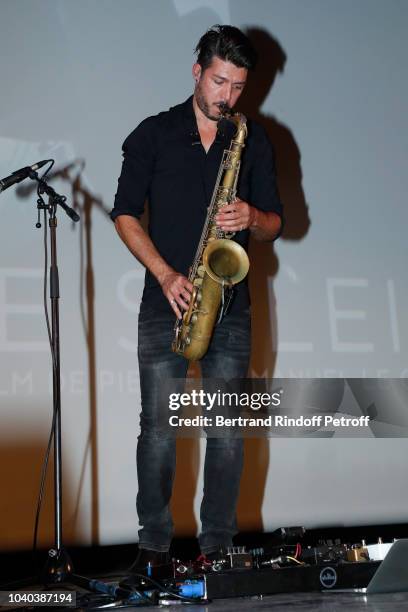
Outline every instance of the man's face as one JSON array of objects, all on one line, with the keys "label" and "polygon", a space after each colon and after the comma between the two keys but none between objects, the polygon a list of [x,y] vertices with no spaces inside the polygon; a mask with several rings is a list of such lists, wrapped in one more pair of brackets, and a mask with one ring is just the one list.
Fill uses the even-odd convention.
[{"label": "man's face", "polygon": [[197,82],[195,89],[195,98],[200,109],[207,118],[217,122],[221,114],[220,105],[226,104],[231,108],[235,105],[242,92],[246,82],[248,69],[238,67],[231,62],[225,61],[216,56],[214,56],[209,67],[203,71],[200,65],[196,63],[193,67],[193,75]]}]

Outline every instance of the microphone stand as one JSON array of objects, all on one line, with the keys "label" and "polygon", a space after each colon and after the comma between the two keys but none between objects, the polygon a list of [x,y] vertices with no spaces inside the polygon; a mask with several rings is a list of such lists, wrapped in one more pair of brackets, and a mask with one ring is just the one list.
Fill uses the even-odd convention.
[{"label": "microphone stand", "polygon": [[[72,563],[68,553],[63,547],[62,528],[62,466],[61,443],[61,393],[60,370],[60,343],[59,320],[59,273],[57,261],[57,206],[60,206],[73,221],[78,222],[80,218],[76,212],[66,204],[66,197],[56,193],[54,189],[38,176],[37,172],[31,170],[29,174],[30,178],[38,182],[39,187],[38,191],[39,197],[37,204],[38,210],[47,210],[49,214],[49,223],[51,254],[49,283],[50,289],[51,313],[51,343],[53,374],[53,409],[54,431],[53,445],[54,459],[54,547],[48,551],[48,558],[43,571],[44,582],[58,583],[64,581],[67,576],[71,576],[73,571]],[[48,197],[48,204],[46,204],[41,196],[44,192]],[[40,227],[39,219],[36,227]]]},{"label": "microphone stand", "polygon": [[[53,373],[53,428],[54,480],[54,546],[49,549],[47,560],[39,578],[46,587],[57,584],[61,586],[77,586],[97,594],[105,599],[98,606],[99,602],[93,603],[92,608],[106,607],[106,597],[115,603],[108,604],[113,608],[118,599],[126,600],[132,595],[131,591],[110,585],[101,581],[87,578],[74,573],[72,561],[67,551],[63,546],[62,525],[62,464],[61,441],[61,393],[60,370],[59,293],[59,274],[57,262],[57,209],[59,205],[74,222],[78,222],[80,218],[76,211],[66,204],[66,197],[59,194],[39,176],[35,170],[31,170],[28,175],[32,179],[38,182],[38,198],[37,203],[38,215],[37,228],[41,228],[40,217],[40,210],[48,211],[51,249],[50,276],[51,325],[50,338]],[[45,193],[48,197],[48,204],[41,196]],[[26,585],[26,581],[21,581]]]},{"label": "microphone stand", "polygon": [[[53,374],[53,409],[54,431],[53,443],[54,461],[54,546],[48,550],[48,557],[42,572],[41,577],[45,584],[65,584],[69,583],[90,590],[94,590],[93,581],[74,573],[72,561],[67,551],[63,546],[62,523],[62,464],[61,441],[61,393],[60,368],[59,295],[59,273],[57,261],[57,209],[59,205],[74,222],[78,222],[80,218],[76,211],[66,204],[66,197],[59,194],[32,170],[28,176],[39,183],[37,206],[38,210],[47,210],[49,214],[49,222],[51,254],[50,269],[51,333],[51,343]],[[41,197],[44,192],[48,197],[48,205]],[[36,226],[40,227],[39,218]]]}]

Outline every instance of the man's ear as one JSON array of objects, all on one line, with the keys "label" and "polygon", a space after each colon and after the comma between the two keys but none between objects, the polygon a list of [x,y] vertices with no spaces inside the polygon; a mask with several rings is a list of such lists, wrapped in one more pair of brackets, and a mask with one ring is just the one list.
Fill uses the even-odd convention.
[{"label": "man's ear", "polygon": [[202,71],[200,64],[196,63],[193,66],[192,71],[193,77],[196,82],[197,82],[200,80]]}]

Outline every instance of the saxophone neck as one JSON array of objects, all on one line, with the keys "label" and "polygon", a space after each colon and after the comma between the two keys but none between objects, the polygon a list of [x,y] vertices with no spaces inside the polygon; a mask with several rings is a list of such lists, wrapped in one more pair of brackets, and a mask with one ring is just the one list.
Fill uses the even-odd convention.
[{"label": "saxophone neck", "polygon": [[243,145],[248,133],[247,128],[247,118],[242,114],[238,113],[234,116],[236,119],[234,122],[236,126],[236,133],[234,136],[234,141],[241,145]]},{"label": "saxophone neck", "polygon": [[235,143],[243,146],[248,133],[247,128],[247,119],[243,114],[239,113],[235,113],[235,114],[225,118],[234,124],[236,129],[235,133],[232,139],[232,143]]},{"label": "saxophone neck", "polygon": [[247,133],[247,120],[246,116],[241,113],[235,112],[225,104],[220,107],[221,115],[220,120],[224,119],[231,122],[235,125],[236,129],[236,133],[233,140],[236,140],[240,137],[243,140],[245,140]]}]

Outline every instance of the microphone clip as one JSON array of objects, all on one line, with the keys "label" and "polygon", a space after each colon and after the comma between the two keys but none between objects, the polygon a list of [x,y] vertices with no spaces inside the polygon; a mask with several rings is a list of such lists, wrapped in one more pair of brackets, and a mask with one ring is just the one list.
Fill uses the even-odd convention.
[{"label": "microphone clip", "polygon": [[191,143],[192,146],[201,145],[201,140],[200,135],[198,131],[194,131],[190,133]]}]

